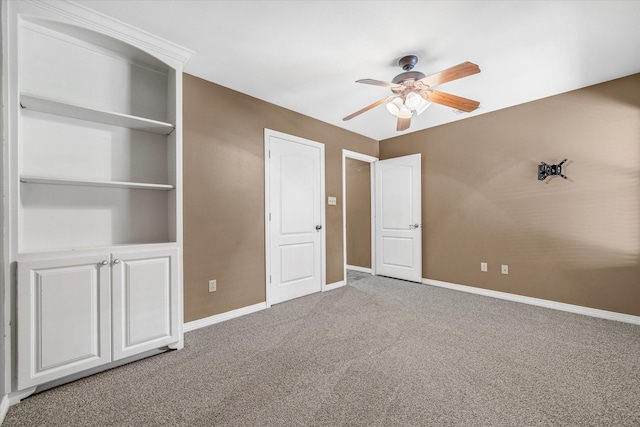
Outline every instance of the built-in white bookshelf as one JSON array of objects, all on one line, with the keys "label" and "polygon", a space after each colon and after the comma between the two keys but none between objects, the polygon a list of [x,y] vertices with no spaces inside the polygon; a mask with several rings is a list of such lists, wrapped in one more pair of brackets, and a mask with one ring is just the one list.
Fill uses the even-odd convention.
[{"label": "built-in white bookshelf", "polygon": [[176,242],[176,159],[175,128],[175,70],[140,50],[105,36],[58,23],[28,19],[23,21],[20,31],[21,44],[19,93],[20,113],[20,215],[19,252],[29,253],[73,247],[77,249],[113,245]]},{"label": "built-in white bookshelf", "polygon": [[2,82],[5,105],[3,116],[8,143],[2,158],[5,172],[3,208],[9,234],[3,261],[12,274],[5,274],[3,311],[11,327],[5,340],[7,368],[2,377],[11,379],[10,390],[17,401],[40,387],[55,384],[115,366],[125,359],[183,345],[182,317],[182,66],[192,52],[69,1],[22,0],[2,3],[5,69]]}]

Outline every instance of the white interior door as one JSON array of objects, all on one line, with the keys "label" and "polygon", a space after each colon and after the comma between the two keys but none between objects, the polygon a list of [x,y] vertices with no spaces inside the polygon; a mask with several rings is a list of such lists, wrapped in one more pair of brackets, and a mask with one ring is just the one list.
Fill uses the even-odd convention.
[{"label": "white interior door", "polygon": [[376,209],[376,274],[401,279],[420,282],[422,277],[422,231],[421,208],[421,154],[415,154],[381,161],[375,163],[376,185],[376,195],[375,199]]},{"label": "white interior door", "polygon": [[316,292],[321,291],[324,278],[324,146],[318,143],[270,131],[265,132],[267,156],[267,221],[268,227],[267,254],[267,303],[270,305]]}]

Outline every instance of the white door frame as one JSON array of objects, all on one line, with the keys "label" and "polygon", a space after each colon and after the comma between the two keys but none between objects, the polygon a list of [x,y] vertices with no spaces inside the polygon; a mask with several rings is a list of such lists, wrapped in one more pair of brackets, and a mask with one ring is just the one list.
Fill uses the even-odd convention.
[{"label": "white door frame", "polygon": [[375,157],[364,154],[343,149],[342,152],[342,189],[343,211],[342,215],[343,219],[343,283],[347,284],[347,258],[346,213],[346,206],[347,202],[346,195],[346,159],[349,158],[369,163],[370,165],[371,199],[371,274],[375,275],[375,200],[375,164],[379,159]]},{"label": "white door frame", "polygon": [[320,230],[321,256],[321,290],[326,291],[326,225],[325,202],[325,157],[324,144],[310,140],[265,128],[264,133],[264,137],[265,187],[265,267],[266,307],[270,308],[272,299],[270,282],[271,272],[271,238],[270,215],[270,138],[274,137],[314,147],[320,149],[320,167],[321,177],[320,188],[322,229]]}]

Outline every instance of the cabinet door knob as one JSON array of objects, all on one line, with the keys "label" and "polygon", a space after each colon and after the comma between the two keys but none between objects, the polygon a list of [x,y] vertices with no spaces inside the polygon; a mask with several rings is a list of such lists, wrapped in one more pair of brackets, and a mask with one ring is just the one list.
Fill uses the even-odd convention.
[{"label": "cabinet door knob", "polygon": [[114,259],[113,263],[115,264],[119,264],[120,262],[120,260],[118,259]]},{"label": "cabinet door knob", "polygon": [[103,265],[108,265],[109,262],[106,260],[104,260],[100,263]]}]

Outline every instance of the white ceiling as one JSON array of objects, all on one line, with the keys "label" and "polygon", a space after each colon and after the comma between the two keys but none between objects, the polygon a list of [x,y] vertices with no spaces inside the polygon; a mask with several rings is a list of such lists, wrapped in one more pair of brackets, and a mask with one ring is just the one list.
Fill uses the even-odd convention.
[{"label": "white ceiling", "polygon": [[481,105],[475,112],[458,114],[450,108],[434,104],[413,120],[408,133],[542,98],[640,72],[640,1],[298,1],[80,0],[76,2],[195,51],[184,72],[377,140],[398,136],[394,117],[381,106],[344,123],[342,118],[390,94],[387,88],[355,83],[357,79],[368,78],[389,81],[402,71],[395,63],[402,55],[415,54],[421,59],[415,69],[428,75],[468,60],[479,65],[481,73],[441,85],[438,90],[480,101]]}]

